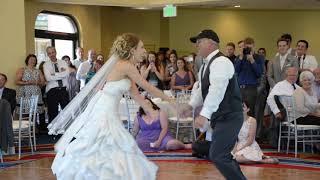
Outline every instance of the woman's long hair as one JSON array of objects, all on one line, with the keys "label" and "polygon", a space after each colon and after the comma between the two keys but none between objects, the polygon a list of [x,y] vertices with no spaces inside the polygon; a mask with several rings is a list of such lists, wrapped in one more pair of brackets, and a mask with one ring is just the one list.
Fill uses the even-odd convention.
[{"label": "woman's long hair", "polygon": [[[160,110],[160,109],[152,100],[147,97],[144,98],[149,101],[152,105],[152,108],[155,110]],[[143,108],[140,106],[139,109],[138,113],[140,116],[145,115],[146,115],[146,114]]]}]

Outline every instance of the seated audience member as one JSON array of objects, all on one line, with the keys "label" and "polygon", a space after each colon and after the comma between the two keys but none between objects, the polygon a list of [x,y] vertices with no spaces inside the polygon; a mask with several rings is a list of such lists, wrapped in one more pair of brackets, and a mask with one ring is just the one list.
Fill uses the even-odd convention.
[{"label": "seated audience member", "polygon": [[251,110],[248,108],[246,103],[243,103],[243,111],[244,119],[242,127],[238,135],[238,140],[232,152],[231,152],[235,159],[240,163],[276,163],[280,162],[277,159],[268,157],[264,155],[255,139],[256,129],[257,126],[256,119],[252,117],[248,116],[248,112]]},{"label": "seated audience member", "polygon": [[163,90],[163,82],[162,82],[164,78],[164,70],[163,66],[160,62],[156,57],[156,53],[152,51],[148,52],[147,61],[145,65],[141,66],[140,71],[141,71],[141,75],[151,84],[159,89]]},{"label": "seated audience member", "polygon": [[280,102],[276,102],[277,97],[283,95],[292,96],[294,90],[301,87],[299,86],[295,83],[297,79],[298,73],[298,69],[294,67],[290,67],[285,70],[286,78],[286,79],[279,82],[272,88],[267,98],[267,103],[269,106],[271,110],[273,115],[271,117],[271,126],[269,130],[269,135],[270,135],[269,139],[270,143],[273,147],[277,147],[278,143],[278,134],[279,122],[284,118],[280,110],[281,106]]},{"label": "seated audience member", "polygon": [[94,63],[93,67],[91,68],[87,74],[86,81],[85,83],[87,84],[98,71],[103,65],[103,61],[98,60],[97,59]]},{"label": "seated audience member", "polygon": [[176,65],[178,69],[172,76],[171,81],[171,89],[174,90],[180,91],[187,90],[191,90],[193,86],[194,82],[194,77],[191,71],[188,70],[187,65],[184,59],[180,58],[176,61]]},{"label": "seated audience member", "polygon": [[313,85],[313,93],[315,93],[317,97],[319,103],[320,101],[320,68],[316,68],[313,72],[315,79]]},{"label": "seated audience member", "polygon": [[168,121],[167,112],[163,111],[147,97],[145,97],[146,107],[142,108],[140,106],[139,111],[134,123],[133,131],[133,135],[136,139],[137,143],[139,147],[142,151],[157,151],[168,150],[187,149],[191,149],[191,144],[184,144],[176,139],[172,138],[168,130]]},{"label": "seated audience member", "polygon": [[295,100],[296,108],[295,107],[296,120],[297,124],[312,125],[320,125],[320,103],[318,103],[317,95],[313,92],[312,87],[313,82],[315,78],[314,78],[313,74],[309,71],[303,71],[300,75],[300,82],[302,86],[302,88],[296,89],[293,94],[293,96]]},{"label": "seated audience member", "polygon": [[63,59],[68,65],[69,70],[68,83],[67,89],[69,94],[69,97],[70,101],[79,93],[80,89],[80,81],[76,79],[76,75],[77,71],[76,67],[71,63],[70,58],[70,57],[66,55],[62,57],[62,61]]},{"label": "seated audience member", "polygon": [[12,115],[14,111],[16,106],[16,91],[12,89],[8,88],[5,87],[5,85],[7,81],[7,76],[5,74],[1,73],[0,74],[0,99],[4,99],[8,101],[10,103],[11,109],[11,111]]},{"label": "seated audience member", "polygon": [[279,96],[283,95],[292,96],[292,95],[294,92],[294,90],[301,87],[299,86],[295,83],[297,79],[298,72],[297,68],[293,67],[289,67],[291,68],[286,69],[286,76],[287,76],[285,80],[281,81],[274,86],[271,91],[269,95],[268,94],[267,102],[276,118],[281,119],[282,119],[282,115],[281,115],[279,107],[277,105],[275,98],[275,96]]}]

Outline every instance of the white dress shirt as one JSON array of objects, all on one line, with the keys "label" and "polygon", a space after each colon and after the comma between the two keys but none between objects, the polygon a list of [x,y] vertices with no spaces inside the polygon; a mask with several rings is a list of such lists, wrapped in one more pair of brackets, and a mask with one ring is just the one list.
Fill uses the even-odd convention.
[{"label": "white dress shirt", "polygon": [[81,63],[87,61],[84,59],[74,59],[72,62],[73,65],[78,69]]},{"label": "white dress shirt", "polygon": [[[311,55],[306,55],[301,57],[299,67],[302,69],[308,69],[312,71],[318,67],[318,65],[317,61],[315,57]],[[297,58],[299,57],[297,56],[296,56]]]},{"label": "white dress shirt", "polygon": [[[200,115],[210,119],[213,113],[216,112],[220,104],[224,97],[225,92],[227,88],[229,81],[233,76],[235,72],[234,67],[231,61],[227,58],[223,56],[220,56],[213,61],[210,66],[210,72],[209,76],[210,84],[209,88],[208,93],[205,100],[203,101],[202,97],[201,84],[201,80],[194,86],[190,100],[189,105],[195,108],[203,104],[202,111],[201,109]],[[208,56],[204,61],[204,64],[198,74],[200,80],[202,79],[201,74],[202,68],[204,68],[204,73],[211,58],[219,52],[219,50],[216,50],[211,53]]]},{"label": "white dress shirt", "polygon": [[2,98],[2,94],[3,94],[4,87],[3,87],[1,88],[0,89],[0,100]]},{"label": "white dress shirt", "polygon": [[[291,83],[286,80],[285,80],[278,82],[272,89],[267,98],[267,103],[269,106],[274,115],[275,115],[280,112],[279,108],[278,108],[274,98],[275,95],[281,96],[282,95],[292,96],[294,92],[294,89]],[[296,84],[294,84],[296,88],[296,89],[301,88],[301,87]]]},{"label": "white dress shirt", "polygon": [[[69,70],[68,66],[66,62],[62,60],[57,60],[57,63],[56,61],[59,71],[60,72],[55,72],[55,70],[54,63],[51,60],[47,61],[46,61],[43,66],[44,74],[47,81],[46,90],[47,93],[50,89],[57,87],[59,87],[58,80],[62,80],[63,83],[63,87],[68,87],[68,80]],[[64,71],[61,70],[63,67]]]},{"label": "white dress shirt", "polygon": [[77,71],[76,78],[78,80],[80,80],[80,89],[81,89],[85,86],[85,82],[87,77],[87,73],[89,72],[90,68],[92,68],[93,65],[90,64],[94,62],[92,61],[87,60],[87,61],[84,62],[80,64],[80,65]]}]

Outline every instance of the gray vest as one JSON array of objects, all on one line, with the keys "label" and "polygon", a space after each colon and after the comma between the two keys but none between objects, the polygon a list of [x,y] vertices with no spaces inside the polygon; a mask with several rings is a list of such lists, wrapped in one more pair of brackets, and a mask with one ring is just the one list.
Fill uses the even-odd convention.
[{"label": "gray vest", "polygon": [[[211,119],[211,123],[215,120],[224,119],[222,118],[217,118],[219,117],[229,113],[237,112],[241,112],[243,111],[242,106],[242,102],[241,95],[239,87],[235,73],[231,79],[230,79],[223,99],[219,106],[218,110],[212,114]],[[201,77],[202,77],[201,81],[201,85],[202,97],[204,101],[206,97],[207,96],[210,84],[209,77],[210,72],[210,68],[209,68],[212,62],[217,58],[221,56],[225,56],[220,52],[218,52],[215,56],[211,58],[211,59],[208,63],[208,65],[205,72],[203,77],[203,68],[201,71]]]}]

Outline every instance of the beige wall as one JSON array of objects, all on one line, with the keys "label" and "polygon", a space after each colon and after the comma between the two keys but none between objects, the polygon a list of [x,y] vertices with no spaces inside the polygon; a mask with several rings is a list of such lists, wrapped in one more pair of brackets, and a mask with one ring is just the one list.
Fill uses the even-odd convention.
[{"label": "beige wall", "polygon": [[12,88],[14,87],[14,82],[15,72],[23,63],[25,57],[26,41],[24,13],[25,9],[24,8],[24,1],[1,0],[0,3],[0,21],[1,27],[0,40],[1,38],[0,49],[1,58],[0,61],[0,72],[6,74],[8,77],[8,81],[6,86]]},{"label": "beige wall", "polygon": [[80,44],[86,51],[92,48],[96,49],[97,51],[101,51],[101,24],[100,7],[96,6],[69,5],[64,4],[48,3],[42,3],[30,1],[26,1],[25,6],[25,13],[26,31],[27,53],[34,53],[34,47],[35,49],[34,40],[34,27],[36,18],[39,13],[44,10],[62,13],[69,14],[73,16],[76,20],[79,26],[80,32]]},{"label": "beige wall", "polygon": [[128,32],[134,33],[138,35],[144,42],[146,49],[156,50],[159,48],[160,42],[160,11],[139,10],[135,10],[124,8],[115,8],[103,7],[101,11],[101,15],[102,23],[101,22],[102,30],[102,48],[106,55],[109,51],[113,41],[117,35]]},{"label": "beige wall", "polygon": [[31,1],[15,1],[5,0],[0,2],[0,20],[3,25],[0,36],[3,41],[0,46],[0,51],[3,56],[1,62],[10,61],[10,63],[0,65],[0,71],[8,74],[9,79],[8,86],[13,88],[13,80],[15,77],[15,71],[22,66],[26,54],[30,53],[34,53],[34,24],[37,14],[44,10],[59,12],[73,15],[79,24],[81,45],[87,50],[94,47],[98,51],[102,51],[104,55],[108,55],[109,50],[116,35],[126,32],[130,32],[138,34],[142,39],[148,49],[154,50],[158,50],[158,48],[167,46],[178,50],[179,55],[183,55],[196,50],[189,41],[189,37],[196,34],[201,30],[205,28],[212,28],[219,34],[221,41],[221,49],[224,49],[225,44],[229,41],[237,42],[247,36],[253,37],[256,41],[256,47],[266,47],[269,59],[275,54],[276,50],[275,40],[283,33],[288,32],[292,34],[295,42],[299,39],[307,39],[310,43],[309,51],[320,60],[320,38],[319,36],[320,22],[317,17],[320,17],[320,11],[294,10],[290,11],[276,10],[238,10],[234,11],[230,10],[204,9],[190,9],[178,8],[178,16],[173,18],[162,18],[162,10],[135,10],[126,8],[73,5],[42,3]]},{"label": "beige wall", "polygon": [[237,42],[247,36],[253,37],[256,41],[256,48],[263,47],[267,48],[268,57],[271,59],[276,52],[276,40],[282,33],[287,32],[292,34],[293,38],[294,46],[296,41],[300,39],[304,39],[308,40],[311,47],[309,49],[310,53],[316,56],[319,61],[320,57],[320,37],[319,35],[320,23],[319,19],[320,15],[320,11],[302,10],[287,11],[281,10],[263,10],[259,11],[245,10],[239,10],[235,11],[229,10],[203,9],[178,9],[178,16],[170,19],[169,31],[170,33],[170,47],[176,48],[178,52],[185,53],[194,51],[194,48],[190,42],[189,37],[196,34],[203,29],[208,28],[214,29],[219,35],[221,43],[221,49],[224,49],[225,44],[229,41]]}]

